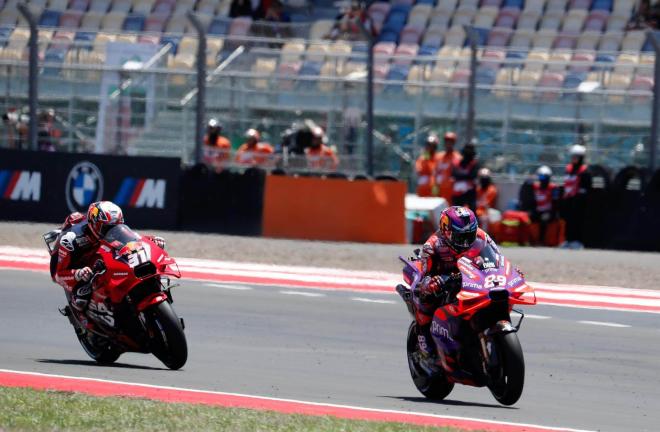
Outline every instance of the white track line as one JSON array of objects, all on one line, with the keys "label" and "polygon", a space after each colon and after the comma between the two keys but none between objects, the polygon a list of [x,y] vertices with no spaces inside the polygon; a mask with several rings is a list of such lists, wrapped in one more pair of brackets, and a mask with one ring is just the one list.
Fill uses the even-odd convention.
[{"label": "white track line", "polygon": [[481,422],[494,425],[513,426],[546,429],[550,431],[579,432],[590,432],[586,430],[538,425],[534,424],[508,422],[489,419],[484,419],[427,413],[422,412],[373,408],[360,406],[323,403],[293,399],[289,399],[233,393],[178,387],[165,386],[130,382],[78,376],[71,376],[45,373],[20,371],[4,369],[0,369],[0,372],[4,372],[34,376],[40,376],[46,378],[61,378],[93,383],[93,382],[135,386],[145,388],[149,388],[188,392],[244,397],[256,400],[286,402],[310,406],[331,407],[351,409],[367,411],[378,413],[387,413],[446,419],[464,420],[468,421]]},{"label": "white track line", "polygon": [[368,303],[387,304],[395,304],[398,303],[392,300],[376,299],[363,298],[359,297],[355,297],[350,300]]},{"label": "white track line", "polygon": [[540,315],[530,314],[525,314],[524,317],[526,318],[543,320],[550,319],[552,318],[549,316]]},{"label": "white track line", "polygon": [[253,288],[248,286],[240,285],[230,285],[211,283],[206,283],[203,285],[210,287],[226,289],[243,291],[252,290]]},{"label": "white track line", "polygon": [[609,322],[589,321],[577,321],[582,324],[593,325],[609,327],[624,328],[628,328],[632,326],[624,324]]},{"label": "white track line", "polygon": [[324,297],[327,295],[320,293],[309,292],[299,291],[280,291],[280,294],[291,295],[295,295],[307,297]]}]

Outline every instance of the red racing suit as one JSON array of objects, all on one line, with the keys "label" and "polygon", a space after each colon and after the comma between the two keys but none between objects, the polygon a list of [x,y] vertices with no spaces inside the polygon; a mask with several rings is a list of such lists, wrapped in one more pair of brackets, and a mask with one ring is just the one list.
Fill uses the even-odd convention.
[{"label": "red racing suit", "polygon": [[437,231],[432,235],[428,239],[423,246],[421,254],[421,267],[424,277],[420,283],[419,295],[415,295],[414,299],[417,307],[415,317],[419,326],[429,326],[436,308],[441,306],[437,300],[432,294],[436,293],[430,288],[432,276],[445,275],[458,272],[457,261],[463,256],[477,255],[486,243],[490,244],[495,250],[499,250],[496,245],[486,232],[478,228],[476,240],[471,248],[466,251],[461,253],[457,253],[450,248],[442,237]]},{"label": "red racing suit", "polygon": [[[56,251],[51,258],[51,276],[54,281],[63,287],[68,299],[75,288],[82,284],[80,281],[76,281],[74,274],[79,269],[85,267],[93,267],[94,264],[93,259],[96,253],[99,242],[96,238],[89,230],[86,216],[77,212],[68,215],[61,227],[61,232],[58,238]],[[153,241],[154,236],[142,236]]]}]

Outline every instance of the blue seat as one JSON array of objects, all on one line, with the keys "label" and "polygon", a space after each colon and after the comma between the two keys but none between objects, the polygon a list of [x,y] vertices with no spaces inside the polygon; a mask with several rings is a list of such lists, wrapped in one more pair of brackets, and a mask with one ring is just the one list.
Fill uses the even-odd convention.
[{"label": "blue seat", "polygon": [[0,46],[6,46],[7,43],[10,36],[13,31],[13,28],[9,27],[0,27]]},{"label": "blue seat", "polygon": [[139,32],[143,31],[145,23],[145,17],[141,15],[131,15],[127,16],[123,24],[123,30],[134,32]]},{"label": "blue seat", "polygon": [[39,21],[39,26],[52,27],[57,27],[59,23],[61,12],[52,10],[45,9],[42,14]]},{"label": "blue seat", "polygon": [[641,49],[641,51],[646,52],[653,52],[654,50],[653,45],[650,38],[648,37],[647,37]]},{"label": "blue seat", "polygon": [[598,54],[595,59],[595,63],[592,67],[592,70],[596,71],[605,70],[611,70],[616,59],[615,56],[608,54]]},{"label": "blue seat", "polygon": [[367,57],[368,45],[363,43],[362,44],[358,43],[358,44],[354,45],[352,49],[351,55],[349,56],[349,60],[352,61],[361,62],[366,63]]},{"label": "blue seat", "polygon": [[402,81],[406,81],[409,73],[410,66],[408,65],[393,64],[390,69],[388,73],[386,78],[387,80]]},{"label": "blue seat", "polygon": [[399,33],[400,32],[387,29],[386,29],[381,32],[381,33],[378,39],[379,42],[391,42],[398,43]]},{"label": "blue seat", "polygon": [[528,52],[526,51],[508,51],[506,57],[508,59],[515,59],[522,60],[527,58]]},{"label": "blue seat", "polygon": [[476,84],[487,85],[493,85],[495,81],[496,77],[496,70],[489,68],[478,68],[476,74],[475,80]]},{"label": "blue seat", "polygon": [[90,44],[89,45],[85,47],[91,51],[93,47],[92,44],[96,36],[96,32],[90,31],[78,31],[74,37],[74,41],[86,43]]},{"label": "blue seat", "polygon": [[49,48],[45,51],[44,62],[50,64],[43,68],[43,74],[47,76],[55,76],[59,74],[61,69],[61,65],[66,57],[67,49],[63,48]]},{"label": "blue seat", "polygon": [[434,6],[436,5],[436,1],[434,0],[419,0],[415,3],[418,4],[426,4]]},{"label": "blue seat", "polygon": [[172,48],[171,53],[175,55],[178,49],[178,46],[181,41],[182,37],[181,35],[173,35],[169,34],[171,35],[163,35],[160,42],[163,46],[169,43],[172,44]]},{"label": "blue seat", "polygon": [[[477,44],[479,46],[485,46],[488,40],[489,33],[489,29],[479,28],[475,28],[475,30],[477,34],[478,39]],[[466,40],[467,45],[469,45],[469,41],[467,37]]]},{"label": "blue seat", "polygon": [[322,67],[322,63],[317,61],[305,61],[302,66],[299,72],[299,75],[306,76],[319,76]]},{"label": "blue seat", "polygon": [[505,0],[503,6],[504,7],[523,9],[524,4],[524,0]]},{"label": "blue seat", "polygon": [[438,53],[439,47],[440,46],[424,45],[422,46],[421,46],[418,52],[419,57],[420,56],[433,56]]},{"label": "blue seat", "polygon": [[208,34],[213,35],[225,35],[228,33],[230,22],[227,18],[218,17],[213,19],[210,25],[208,30]]},{"label": "blue seat", "polygon": [[612,0],[595,0],[592,5],[591,10],[601,10],[610,11],[612,10],[613,2]]},{"label": "blue seat", "polygon": [[566,75],[564,80],[563,87],[565,89],[575,89],[585,80],[587,76],[587,72],[571,72]]}]

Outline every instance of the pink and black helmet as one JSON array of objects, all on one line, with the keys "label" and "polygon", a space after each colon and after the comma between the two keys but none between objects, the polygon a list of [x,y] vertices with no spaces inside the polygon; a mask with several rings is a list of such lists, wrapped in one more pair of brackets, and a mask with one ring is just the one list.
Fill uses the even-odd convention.
[{"label": "pink and black helmet", "polygon": [[441,235],[446,244],[457,253],[461,253],[469,249],[476,240],[478,225],[477,219],[473,211],[466,207],[453,206],[443,210],[440,218],[439,229]]}]

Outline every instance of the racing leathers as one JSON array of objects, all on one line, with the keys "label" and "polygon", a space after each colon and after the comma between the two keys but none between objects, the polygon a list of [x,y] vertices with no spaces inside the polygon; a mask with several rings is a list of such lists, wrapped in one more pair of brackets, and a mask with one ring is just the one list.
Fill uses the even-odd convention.
[{"label": "racing leathers", "polygon": [[457,252],[450,248],[439,232],[433,233],[425,243],[420,254],[421,268],[424,276],[413,296],[415,304],[415,317],[418,327],[418,343],[423,355],[428,358],[436,358],[436,348],[430,333],[430,325],[436,309],[445,304],[453,301],[455,294],[460,290],[461,276],[456,265],[461,256],[470,256],[478,254],[485,244],[490,244],[494,249],[498,250],[495,244],[485,231],[478,229],[476,239],[470,248],[462,252]]},{"label": "racing leathers", "polygon": [[[88,283],[94,274],[94,259],[99,241],[90,231],[87,223],[87,219],[83,214],[76,212],[69,215],[62,224],[56,247],[51,258],[50,268],[52,280],[64,288],[67,299],[72,306],[79,310],[85,310],[91,294],[91,288]],[[165,248],[165,240],[157,236],[142,236],[152,241],[161,248]]]}]

